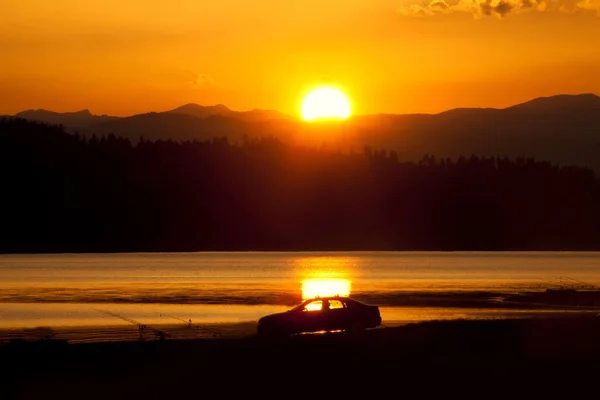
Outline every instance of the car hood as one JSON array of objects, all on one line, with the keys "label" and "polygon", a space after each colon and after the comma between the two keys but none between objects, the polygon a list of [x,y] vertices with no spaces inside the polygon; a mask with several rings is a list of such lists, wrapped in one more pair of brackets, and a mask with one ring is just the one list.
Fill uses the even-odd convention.
[{"label": "car hood", "polygon": [[289,311],[284,311],[286,312],[283,312],[271,314],[264,316],[258,320],[259,323],[264,322],[268,322],[268,321],[280,319],[282,317],[289,315]]}]

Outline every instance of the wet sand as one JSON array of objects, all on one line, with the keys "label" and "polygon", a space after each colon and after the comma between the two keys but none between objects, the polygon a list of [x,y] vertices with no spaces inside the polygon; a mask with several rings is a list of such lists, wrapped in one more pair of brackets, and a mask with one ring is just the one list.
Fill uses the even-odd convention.
[{"label": "wet sand", "polygon": [[[225,326],[246,321],[255,321],[264,315],[285,311],[298,304],[242,304],[144,303],[74,303],[69,301],[54,303],[47,300],[28,302],[0,302],[0,342],[3,338],[2,333],[5,329],[47,327],[51,329],[62,326],[78,327],[94,326],[106,331],[108,340],[118,340],[118,333],[110,330],[119,325],[128,326],[131,320],[152,325],[161,325],[185,323],[190,320],[199,325],[218,325]],[[550,301],[544,297],[545,293],[541,290],[535,291],[508,293],[484,291],[465,290],[456,292],[445,291],[427,292],[377,292],[357,294],[354,299],[379,306],[383,318],[387,325],[394,326],[430,320],[466,319],[532,318],[538,316],[546,317],[555,314],[592,314],[600,312],[600,295],[580,304],[571,300],[586,300],[576,297],[572,299],[559,297],[562,302]],[[177,327],[177,331],[185,338],[195,338]],[[66,338],[75,340],[73,328]],[[60,334],[66,330],[59,327]]]},{"label": "wet sand", "polygon": [[[147,319],[124,321],[116,324],[112,321],[121,319],[108,316],[107,320],[113,322],[96,325],[82,324],[76,318],[71,321],[78,324],[60,325],[43,325],[28,327],[15,327],[0,329],[0,346],[8,344],[12,341],[34,342],[43,340],[66,341],[71,344],[88,343],[118,342],[168,340],[187,340],[221,338],[245,338],[256,334],[256,319],[237,322],[228,322],[224,321],[208,323],[196,322],[192,320],[165,324],[163,320],[173,320],[169,318],[158,319],[158,323],[152,322],[146,323]],[[598,315],[599,310],[582,308],[564,309],[541,308],[537,309],[453,307],[380,307],[383,320],[382,329],[429,321],[524,319],[590,317]]]},{"label": "wet sand", "polygon": [[214,338],[240,338],[254,335],[256,331],[256,322],[249,321],[240,323],[191,324],[167,324],[147,325],[140,327],[133,325],[91,326],[72,326],[42,327],[19,329],[8,329],[0,330],[0,345],[8,345],[15,342],[35,343],[47,340],[60,341],[66,341],[70,344],[115,342],[150,341],[162,340],[162,336],[166,340],[188,340]]},{"label": "wet sand", "polygon": [[486,389],[486,397],[504,390],[517,390],[519,384],[534,390],[537,396],[555,393],[557,385],[578,378],[584,384],[586,374],[597,374],[600,361],[600,318],[590,315],[527,319],[433,321],[370,330],[359,336],[352,336],[342,333],[297,336],[275,341],[264,340],[252,335],[192,338],[176,340],[138,340],[72,344],[52,339],[32,342],[16,341],[0,347],[0,358],[4,366],[10,367],[1,375],[7,385],[2,393],[9,394],[8,398],[154,398],[259,397],[296,398],[325,398],[325,391],[336,396],[373,398],[378,391],[393,390],[394,397],[418,394],[426,398],[468,389]]}]

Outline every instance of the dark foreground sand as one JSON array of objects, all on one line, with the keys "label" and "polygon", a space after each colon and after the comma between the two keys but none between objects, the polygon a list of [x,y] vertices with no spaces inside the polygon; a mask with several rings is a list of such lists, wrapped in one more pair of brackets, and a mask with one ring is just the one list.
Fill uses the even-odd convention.
[{"label": "dark foreground sand", "polygon": [[580,316],[544,319],[435,321],[369,331],[357,337],[342,333],[304,335],[273,341],[250,336],[239,338],[212,338],[71,344],[59,341],[18,342],[0,347],[0,358],[3,368],[0,398],[65,399],[159,398],[164,399],[189,398],[310,398],[409,397],[430,398],[457,394],[462,397],[469,392],[479,398],[526,397],[524,390],[532,391],[533,397],[561,397],[560,390],[569,390],[569,398],[574,398],[574,391],[590,390],[590,399],[599,397],[600,365],[600,318]]}]

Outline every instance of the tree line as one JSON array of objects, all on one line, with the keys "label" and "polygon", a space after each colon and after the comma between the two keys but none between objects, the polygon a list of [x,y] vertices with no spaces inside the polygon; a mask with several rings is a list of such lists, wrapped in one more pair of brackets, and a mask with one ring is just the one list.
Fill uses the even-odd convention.
[{"label": "tree line", "polygon": [[111,135],[87,138],[66,133],[63,128],[15,118],[0,119],[0,163],[2,226],[1,253],[247,250],[600,250],[600,180],[590,168],[563,166],[529,158],[481,157],[473,155],[451,159],[426,155],[418,162],[403,162],[395,152],[367,148],[349,154],[326,148],[287,145],[273,138],[248,138],[234,145],[223,138],[188,142],[141,140],[134,145],[129,140]]}]

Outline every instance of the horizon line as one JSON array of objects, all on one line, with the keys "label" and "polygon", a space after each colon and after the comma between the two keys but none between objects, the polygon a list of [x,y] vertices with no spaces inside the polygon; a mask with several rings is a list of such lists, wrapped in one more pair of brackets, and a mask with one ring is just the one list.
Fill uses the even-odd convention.
[{"label": "horizon line", "polygon": [[[92,116],[102,116],[120,118],[127,118],[139,115],[166,113],[174,111],[186,106],[198,106],[204,108],[216,108],[223,107],[234,113],[265,112],[275,112],[281,114],[282,116],[294,119],[302,119],[300,115],[289,114],[276,109],[264,108],[255,108],[243,110],[235,110],[224,104],[220,103],[205,105],[192,102],[188,102],[167,110],[159,111],[148,111],[131,114],[122,114],[122,115],[102,113],[92,113],[89,108],[85,108],[73,111],[56,111],[45,108],[29,108],[18,112],[14,114],[8,114],[0,113],[0,116],[16,117],[19,114],[27,112],[48,112],[58,114],[74,114],[87,112]],[[459,106],[442,110],[437,112],[385,112],[353,114],[348,118],[381,115],[435,115],[454,110],[468,109],[491,110],[489,109],[501,110],[538,100],[564,96],[572,97],[589,96],[600,97],[600,95],[592,92],[582,92],[580,93],[560,93],[552,95],[535,97],[525,101],[518,102],[508,106],[504,107],[470,106]],[[219,113],[207,116],[219,116]]]}]

